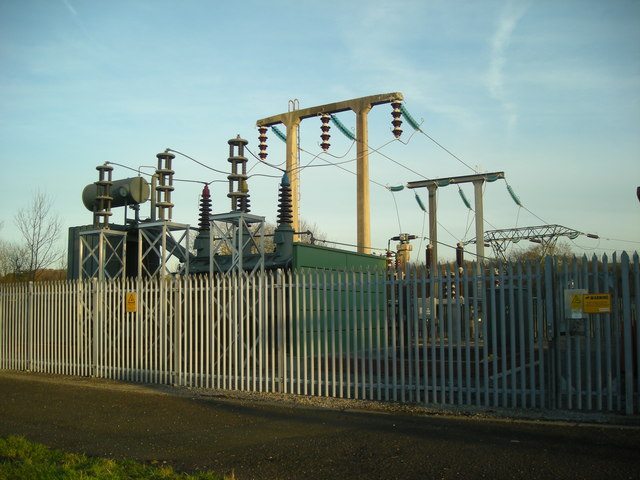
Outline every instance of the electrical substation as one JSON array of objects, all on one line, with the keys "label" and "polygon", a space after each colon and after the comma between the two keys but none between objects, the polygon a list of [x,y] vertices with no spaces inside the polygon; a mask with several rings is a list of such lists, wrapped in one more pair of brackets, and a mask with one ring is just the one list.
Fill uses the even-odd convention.
[{"label": "electrical substation", "polygon": [[[277,225],[274,232],[268,234],[265,229],[265,217],[251,213],[245,149],[248,141],[239,137],[228,140],[229,148],[228,199],[231,205],[229,211],[216,213],[212,211],[211,191],[206,183],[200,198],[198,227],[174,221],[172,197],[175,173],[172,162],[176,156],[168,149],[156,155],[158,167],[149,182],[140,177],[113,180],[113,167],[108,163],[97,166],[98,180],[84,188],[82,195],[84,206],[93,213],[92,225],[71,227],[69,232],[68,277],[105,279],[175,275],[227,273],[237,271],[252,272],[283,268],[385,268],[386,258],[369,254],[369,228],[367,154],[363,142],[359,141],[358,168],[358,253],[350,251],[294,241],[303,232],[298,232],[298,166],[295,148],[297,127],[301,119],[320,115],[322,119],[322,149],[329,148],[328,120],[331,113],[353,109],[358,116],[359,136],[366,137],[366,115],[373,105],[394,102],[393,121],[395,135],[400,135],[399,105],[400,93],[362,98],[288,113],[258,121],[261,159],[266,158],[266,125],[287,124],[287,167],[279,186]],[[113,223],[113,208],[125,209],[124,224]],[[265,252],[267,238],[273,239],[273,252]],[[145,216],[141,212],[149,201],[149,213]]]},{"label": "electrical substation", "polygon": [[[606,318],[605,342],[592,341],[589,331],[601,332],[600,315],[609,315],[621,296],[610,292],[612,271],[606,262],[601,266],[559,265],[553,257],[511,263],[505,255],[506,246],[525,240],[541,245],[543,252],[550,252],[559,237],[598,236],[555,225],[484,231],[484,194],[488,184],[503,180],[516,206],[524,208],[502,171],[417,180],[394,186],[377,184],[392,193],[411,189],[424,224],[428,218],[428,238],[408,231],[390,232],[386,249],[373,248],[370,234],[368,113],[378,105],[391,104],[391,135],[399,140],[403,117],[411,127],[427,136],[404,108],[402,93],[387,93],[302,109],[292,101],[288,112],[257,120],[257,161],[279,169],[277,185],[273,185],[274,212],[251,199],[248,141],[239,135],[228,140],[218,167],[225,180],[181,178],[174,160],[183,153],[168,148],[155,155],[154,173],[144,178],[139,170],[110,161],[96,167],[97,179],[84,188],[81,198],[93,221],[69,229],[68,277],[79,282],[61,282],[76,295],[34,295],[58,312],[67,310],[69,330],[56,338],[71,339],[53,353],[67,349],[79,362],[82,375],[215,388],[407,402],[522,407],[550,406],[549,392],[558,392],[557,405],[563,408],[575,401],[613,401],[614,358],[620,355],[619,323]],[[319,117],[319,148],[329,150],[331,122],[356,145],[356,244],[344,244],[357,251],[320,245],[299,224],[299,123]],[[468,211],[467,232],[475,221],[475,238],[450,245],[438,240],[438,191],[449,186],[456,187]],[[202,190],[189,209],[194,218],[175,218],[178,181],[200,182]],[[285,169],[267,163],[268,129],[286,144]],[[64,321],[51,322],[37,315],[32,317],[36,333],[14,335],[36,339]],[[355,134],[339,123],[336,113],[355,112]],[[438,248],[455,249],[455,262],[439,262]],[[600,392],[581,391],[582,377],[591,382],[591,372]],[[49,352],[49,341],[29,350],[23,357]],[[139,172],[137,176],[121,178],[114,175],[118,166]],[[461,188],[465,183],[474,185],[473,207]],[[427,239],[426,248],[410,261],[414,244]],[[475,243],[475,257],[466,262],[464,246]],[[497,260],[485,258],[485,247],[492,246]],[[628,353],[624,363],[629,369],[634,361]],[[427,190],[427,205],[418,194]],[[265,222],[275,213],[275,226]],[[27,301],[27,312],[38,311]]]},{"label": "electrical substation", "polygon": [[[375,105],[391,104],[391,133],[397,140],[402,134],[402,117],[417,131],[424,133],[402,104],[403,95],[397,92],[358,98],[299,110],[297,101],[290,101],[288,112],[257,120],[259,159],[266,163],[268,128],[286,144],[286,166],[279,185],[276,228],[274,232],[267,232],[264,216],[251,213],[249,181],[245,151],[248,141],[238,136],[229,140],[226,202],[230,202],[230,210],[213,213],[211,197],[221,194],[204,181],[200,200],[197,226],[174,220],[173,215],[174,167],[175,151],[168,149],[156,155],[157,167],[149,182],[141,176],[119,179],[113,179],[114,164],[110,162],[97,166],[98,179],[84,188],[81,199],[93,216],[93,224],[69,228],[68,279],[146,278],[158,276],[260,271],[293,268],[376,268],[393,267],[400,270],[409,263],[415,234],[403,232],[390,237],[385,256],[372,255],[370,216],[368,114]],[[356,216],[357,252],[298,242],[300,235],[314,232],[299,232],[299,127],[302,120],[320,117],[320,147],[325,152],[330,148],[330,122],[356,144]],[[416,200],[423,213],[428,215],[429,234],[424,260],[428,267],[438,264],[438,237],[437,190],[448,185],[456,185],[466,207],[475,214],[475,239],[457,242],[456,255],[458,266],[462,263],[464,245],[475,244],[475,255],[481,262],[486,260],[484,246],[492,246],[497,258],[505,260],[505,246],[523,239],[542,244],[547,251],[559,237],[595,236],[557,225],[546,225],[484,232],[484,185],[506,177],[503,171],[487,173],[412,181],[397,187],[387,187],[392,193],[406,188],[414,190]],[[346,111],[354,112],[356,117],[355,135],[342,124],[335,114]],[[474,208],[459,186],[470,182],[474,188]],[[116,207],[124,209],[124,222],[113,222],[113,211]],[[426,188],[428,195],[428,210],[416,192]],[[523,207],[508,183],[507,190],[517,205]],[[398,242],[394,252],[390,247],[390,241]],[[286,134],[276,127],[285,125]]]}]

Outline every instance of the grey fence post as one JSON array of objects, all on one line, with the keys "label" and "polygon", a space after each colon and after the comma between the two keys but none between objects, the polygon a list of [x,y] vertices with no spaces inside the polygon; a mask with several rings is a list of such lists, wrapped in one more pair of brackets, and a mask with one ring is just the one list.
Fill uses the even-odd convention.
[{"label": "grey fence post", "polygon": [[542,407],[548,407],[555,406],[556,398],[557,363],[556,354],[556,349],[557,343],[555,337],[556,333],[555,328],[555,302],[554,281],[554,263],[552,257],[546,256],[544,262],[544,276],[546,322],[546,334],[549,345],[550,361],[546,363],[549,367],[549,374],[547,377],[550,388],[545,390],[549,393],[550,399],[542,399]]},{"label": "grey fence post", "polygon": [[31,371],[33,363],[33,334],[34,312],[34,282],[30,281],[28,285],[27,314],[27,322],[25,339],[27,344],[27,356],[26,371]]},{"label": "grey fence post", "polygon": [[631,303],[631,297],[629,277],[630,272],[629,257],[627,253],[623,252],[621,256],[621,270],[622,318],[622,330],[624,354],[625,390],[625,415],[633,415],[634,395],[633,370],[632,326]]},{"label": "grey fence post", "polygon": [[276,309],[277,351],[277,390],[280,394],[283,390],[284,382],[285,354],[284,336],[285,334],[285,323],[286,315],[284,310],[285,308],[285,301],[284,297],[285,293],[284,282],[284,275],[282,270],[278,269],[276,275],[276,300],[277,304]]},{"label": "grey fence post", "polygon": [[182,281],[179,275],[177,275],[172,282],[162,281],[162,287],[166,289],[168,285],[173,291],[173,307],[172,309],[174,317],[173,328],[173,343],[172,347],[174,360],[173,367],[173,385],[181,385],[182,381],[181,362],[182,364],[182,352],[181,348],[182,344]]},{"label": "grey fence post", "polygon": [[101,309],[97,278],[93,278],[91,284],[93,301],[92,330],[92,355],[91,376],[96,377],[98,373],[98,359],[99,355],[98,351],[99,347],[99,325],[100,307]]}]

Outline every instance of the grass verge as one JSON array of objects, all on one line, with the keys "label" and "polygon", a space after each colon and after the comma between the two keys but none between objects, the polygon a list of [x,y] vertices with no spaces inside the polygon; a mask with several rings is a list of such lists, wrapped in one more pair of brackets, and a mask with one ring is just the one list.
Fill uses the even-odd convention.
[{"label": "grass verge", "polygon": [[73,454],[51,449],[41,444],[30,442],[21,436],[0,437],[0,480],[129,480],[133,479],[168,480],[230,480],[226,477],[222,477],[209,473],[188,474],[175,472],[172,467],[147,465],[131,461],[118,461],[102,458],[93,458],[83,455]]}]

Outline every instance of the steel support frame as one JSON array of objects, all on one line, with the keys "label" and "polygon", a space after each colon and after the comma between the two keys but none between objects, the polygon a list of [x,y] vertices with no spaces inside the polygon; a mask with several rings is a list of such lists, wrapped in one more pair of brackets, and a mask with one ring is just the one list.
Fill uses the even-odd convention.
[{"label": "steel support frame", "polygon": [[[126,232],[105,228],[79,232],[79,279],[96,279],[101,281],[107,279],[120,278],[124,278],[126,270]],[[115,273],[108,270],[108,264],[116,267]]]},{"label": "steel support frame", "polygon": [[[186,224],[175,223],[167,221],[159,221],[148,223],[142,223],[138,225],[138,278],[180,274],[189,275],[189,236],[190,226]],[[145,261],[154,258],[158,258],[158,264],[156,268],[149,268],[150,261],[145,266]],[[175,258],[181,263],[174,269],[169,261]]]},{"label": "steel support frame", "polygon": [[[210,216],[211,226],[210,245],[210,275],[220,271],[226,274],[233,272],[245,272],[246,263],[243,259],[248,252],[254,250],[258,256],[258,261],[245,273],[264,272],[264,244],[263,239],[265,231],[265,217],[253,215],[242,212],[231,212],[229,213]],[[221,254],[226,257],[231,256],[231,264],[228,268],[220,262]]]}]

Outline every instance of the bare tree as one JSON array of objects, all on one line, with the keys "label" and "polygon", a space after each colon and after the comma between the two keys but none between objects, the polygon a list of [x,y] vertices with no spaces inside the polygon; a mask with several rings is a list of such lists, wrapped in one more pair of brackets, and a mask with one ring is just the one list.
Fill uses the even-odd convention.
[{"label": "bare tree", "polygon": [[557,243],[544,247],[540,244],[531,245],[528,249],[522,250],[512,251],[508,257],[509,261],[534,260],[542,261],[545,256],[550,256],[565,257],[573,255],[571,248],[568,244],[562,243]]},{"label": "bare tree", "polygon": [[[300,233],[298,241],[302,243],[327,245],[326,234],[318,228],[316,223],[310,224],[305,219],[300,219],[299,224],[299,231]],[[273,241],[273,234],[277,226],[271,223],[265,223],[265,234],[264,243],[265,252],[271,252],[275,251],[275,245]]]},{"label": "bare tree", "polygon": [[4,281],[14,281],[19,280],[25,271],[26,267],[27,252],[25,248],[14,243],[10,243],[0,240],[0,277],[4,279]]},{"label": "bare tree", "polygon": [[[320,230],[315,223],[311,224],[300,218],[299,227],[299,242],[310,244],[320,244],[328,247],[331,243],[326,240],[326,234]],[[275,250],[275,244],[273,240],[273,235],[277,227],[275,223],[266,222],[264,225],[263,238],[259,239],[258,242],[263,242],[265,253],[273,253]],[[218,229],[226,233],[228,237],[231,233],[231,227],[227,224],[221,222],[217,222]],[[225,255],[230,254],[229,248],[224,245],[217,253]]]},{"label": "bare tree", "polygon": [[52,212],[52,202],[49,196],[41,192],[37,192],[33,197],[31,203],[28,207],[19,210],[15,217],[15,223],[22,235],[23,239],[26,258],[24,271],[28,274],[30,280],[35,280],[37,271],[45,268],[59,260],[63,253],[57,246],[57,242],[60,236],[61,222],[59,217]]}]

